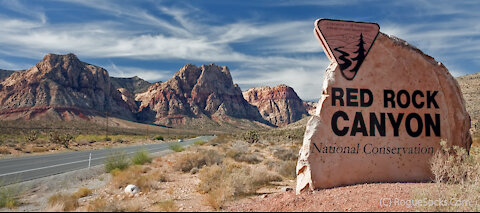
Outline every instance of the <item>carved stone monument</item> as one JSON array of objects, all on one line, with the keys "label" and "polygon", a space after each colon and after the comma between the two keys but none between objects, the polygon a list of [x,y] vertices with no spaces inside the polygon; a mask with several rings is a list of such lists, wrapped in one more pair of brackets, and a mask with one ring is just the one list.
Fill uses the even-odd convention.
[{"label": "carved stone monument", "polygon": [[454,145],[469,149],[471,145],[470,120],[458,83],[450,74],[445,66],[403,40],[381,33],[377,24],[323,19],[318,19],[315,24],[315,32],[331,63],[326,70],[322,93],[315,114],[308,122],[297,166],[297,193],[310,189],[326,188],[361,183],[384,182],[423,181],[432,179],[429,160],[440,147],[440,139],[446,140],[448,145]]}]

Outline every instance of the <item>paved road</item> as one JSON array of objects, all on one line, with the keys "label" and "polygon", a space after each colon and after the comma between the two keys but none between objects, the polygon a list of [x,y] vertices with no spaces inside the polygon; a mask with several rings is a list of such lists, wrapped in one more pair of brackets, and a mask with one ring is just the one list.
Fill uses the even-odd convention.
[{"label": "paved road", "polygon": [[202,140],[207,141],[213,138],[215,136],[201,136],[193,139],[185,139],[182,143],[175,142],[152,144],[130,146],[124,147],[94,150],[42,155],[4,159],[0,160],[0,185],[7,185],[13,183],[26,181],[48,176],[59,174],[80,169],[88,168],[90,154],[91,152],[91,166],[94,166],[104,164],[104,162],[110,153],[118,151],[125,151],[128,155],[132,155],[137,151],[143,148],[152,153],[168,150],[171,144],[177,143],[186,146],[193,144],[196,140]]}]

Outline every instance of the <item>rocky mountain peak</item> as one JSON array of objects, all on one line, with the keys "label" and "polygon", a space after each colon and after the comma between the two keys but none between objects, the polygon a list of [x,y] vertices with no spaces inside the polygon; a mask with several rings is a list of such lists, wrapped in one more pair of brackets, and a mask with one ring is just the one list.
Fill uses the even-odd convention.
[{"label": "rocky mountain peak", "polygon": [[[102,113],[107,111],[114,115],[118,115],[122,117],[132,119],[133,115],[117,90],[112,87],[108,72],[103,68],[85,63],[81,61],[73,54],[62,55],[52,54],[48,54],[43,59],[30,69],[23,71],[16,72],[1,82],[0,91],[0,111],[0,115],[15,117],[16,116],[24,116],[22,113],[30,113],[40,108],[48,110],[60,107],[71,111],[74,107],[76,111],[94,111]],[[42,113],[36,113],[29,117],[33,118]],[[19,112],[18,108],[22,108],[21,113],[16,112]],[[60,118],[64,115],[58,114],[58,115]],[[10,113],[15,109],[15,113]]]},{"label": "rocky mountain peak", "polygon": [[140,110],[149,108],[157,113],[156,123],[171,124],[183,123],[185,118],[199,118],[205,116],[211,118],[226,116],[241,118],[257,119],[262,120],[255,108],[246,102],[243,98],[240,88],[234,84],[229,70],[226,66],[219,66],[214,64],[198,66],[187,64],[174,74],[173,78],[163,83],[155,84],[150,87],[145,93],[138,94],[136,100],[141,101]]},{"label": "rocky mountain peak", "polygon": [[252,88],[244,92],[243,93],[243,97],[252,105],[256,106],[264,119],[277,126],[284,126],[290,123],[300,120],[303,116],[308,114],[308,113],[303,102],[292,88],[286,85],[282,84],[271,88],[273,87],[265,86],[256,88]]}]

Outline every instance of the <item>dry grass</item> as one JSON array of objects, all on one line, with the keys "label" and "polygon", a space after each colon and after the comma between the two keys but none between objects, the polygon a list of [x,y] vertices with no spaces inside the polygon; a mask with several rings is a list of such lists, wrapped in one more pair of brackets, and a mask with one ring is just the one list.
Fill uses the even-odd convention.
[{"label": "dry grass", "polygon": [[107,200],[103,198],[98,198],[88,203],[86,210],[89,212],[120,212],[124,210],[114,202],[107,202]]},{"label": "dry grass", "polygon": [[153,205],[155,205],[155,211],[158,212],[178,212],[179,210],[177,206],[173,200],[168,200],[164,201],[160,201]]},{"label": "dry grass", "polygon": [[116,170],[112,171],[112,179],[110,185],[116,188],[121,188],[125,187],[129,184],[133,184],[139,187],[141,191],[146,192],[151,190],[156,189],[158,182],[165,182],[168,180],[165,172],[155,170],[149,173],[145,172],[144,168],[141,166],[132,166],[127,169],[122,171],[123,170]]},{"label": "dry grass", "polygon": [[227,151],[226,155],[231,158],[238,162],[245,162],[251,164],[257,164],[263,161],[263,157],[261,154],[257,153],[252,153],[249,147],[249,144],[244,142],[238,141],[237,142],[233,144],[231,148]]},{"label": "dry grass", "polygon": [[193,169],[199,169],[205,166],[220,164],[223,162],[223,155],[219,154],[216,150],[211,150],[197,149],[199,150],[183,153],[178,156],[176,160],[174,165],[174,169],[184,172],[189,172]]},{"label": "dry grass", "polygon": [[92,194],[92,190],[88,189],[90,188],[82,187],[83,188],[79,188],[79,190],[72,195],[78,199],[79,198],[81,198],[86,197]]},{"label": "dry grass", "polygon": [[470,156],[464,149],[456,147],[450,148],[446,148],[446,142],[442,141],[443,150],[439,151],[432,157],[431,164],[432,172],[435,177],[435,185],[434,187],[416,192],[415,198],[419,200],[434,200],[446,201],[445,205],[428,205],[416,206],[417,210],[422,211],[480,211],[480,148],[474,146],[470,151]]},{"label": "dry grass", "polygon": [[217,210],[221,208],[223,204],[223,202],[229,199],[255,194],[257,190],[269,184],[274,181],[280,181],[282,178],[278,175],[274,173],[266,171],[266,169],[235,162],[228,162],[221,165],[214,165],[209,167],[205,167],[200,170],[199,175],[200,182],[198,186],[198,192],[206,194],[205,202],[213,208]]},{"label": "dry grass", "polygon": [[6,147],[0,147],[0,154],[4,154],[7,155],[11,154],[10,150]]},{"label": "dry grass", "polygon": [[20,187],[16,184],[11,185],[7,186],[1,186],[3,185],[0,181],[0,208],[4,208],[15,209],[20,204],[19,202],[19,198],[21,191]]},{"label": "dry grass", "polygon": [[62,193],[58,193],[53,195],[48,199],[48,206],[47,211],[72,211],[76,209],[79,205],[77,196]]}]

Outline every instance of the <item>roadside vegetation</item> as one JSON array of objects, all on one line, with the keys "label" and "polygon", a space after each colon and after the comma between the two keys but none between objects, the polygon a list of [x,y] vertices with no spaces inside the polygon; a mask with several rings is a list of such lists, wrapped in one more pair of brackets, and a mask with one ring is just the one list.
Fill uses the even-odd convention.
[{"label": "roadside vegetation", "polygon": [[415,198],[419,200],[434,200],[447,201],[441,205],[424,205],[415,207],[417,211],[462,211],[460,212],[471,211],[476,212],[480,211],[480,148],[477,144],[472,147],[469,154],[465,149],[457,147],[448,148],[445,140],[440,143],[444,149],[437,152],[431,161],[431,167],[435,183],[434,187],[421,190],[415,193]]},{"label": "roadside vegetation", "polygon": [[90,150],[98,148],[137,144],[142,143],[158,143],[175,140],[196,137],[199,133],[189,133],[192,131],[180,129],[167,129],[160,127],[141,124],[142,128],[122,128],[115,126],[109,126],[108,131],[104,125],[85,121],[62,121],[54,122],[28,121],[2,121],[0,124],[0,156],[26,154],[50,152],[56,152],[64,150]]},{"label": "roadside vegetation", "polygon": [[5,186],[4,187],[2,183],[0,183],[0,208],[6,208],[13,209],[17,208],[20,204],[19,198],[20,198],[21,193],[21,189],[18,184],[16,184]]}]

